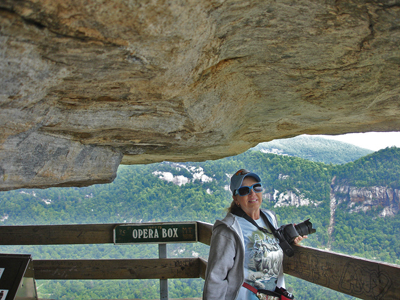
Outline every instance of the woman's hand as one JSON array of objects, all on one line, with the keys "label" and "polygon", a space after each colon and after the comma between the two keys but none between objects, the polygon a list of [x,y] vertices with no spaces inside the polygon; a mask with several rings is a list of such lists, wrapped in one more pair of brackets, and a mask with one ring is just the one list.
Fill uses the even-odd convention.
[{"label": "woman's hand", "polygon": [[309,237],[306,235],[304,236],[299,236],[294,239],[294,244],[298,244],[304,239]]}]

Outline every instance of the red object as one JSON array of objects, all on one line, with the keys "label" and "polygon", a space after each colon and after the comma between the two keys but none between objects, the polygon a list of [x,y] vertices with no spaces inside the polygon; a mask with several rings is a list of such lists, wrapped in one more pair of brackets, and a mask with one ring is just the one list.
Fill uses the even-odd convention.
[{"label": "red object", "polygon": [[257,294],[258,292],[258,290],[254,287],[245,282],[244,282],[242,286],[248,289],[254,293]]}]

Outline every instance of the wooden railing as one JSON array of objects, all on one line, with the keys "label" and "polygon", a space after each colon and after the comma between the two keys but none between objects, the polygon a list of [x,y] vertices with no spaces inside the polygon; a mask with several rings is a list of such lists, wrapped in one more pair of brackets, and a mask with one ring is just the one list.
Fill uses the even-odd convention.
[{"label": "wooden railing", "polygon": [[[358,298],[375,300],[384,299],[400,299],[400,266],[355,257],[302,246],[294,246],[295,254],[292,258],[284,258],[284,269],[285,273],[305,280]],[[204,278],[207,261],[201,258],[168,258],[164,259],[122,259],[100,260],[34,260],[35,279],[159,279],[182,278]],[[92,225],[50,225],[28,226],[0,226],[0,245],[43,245],[66,244],[94,244],[113,243],[113,230],[115,226],[121,224],[96,224]],[[209,245],[211,238],[212,224],[197,222],[198,238],[199,242]]]}]

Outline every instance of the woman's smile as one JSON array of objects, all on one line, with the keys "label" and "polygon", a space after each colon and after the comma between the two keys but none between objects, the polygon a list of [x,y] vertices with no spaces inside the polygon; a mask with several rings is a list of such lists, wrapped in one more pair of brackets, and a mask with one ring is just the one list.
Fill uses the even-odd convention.
[{"label": "woman's smile", "polygon": [[[262,193],[255,193],[253,189],[252,188],[250,192],[248,195],[242,196],[239,195],[233,196],[235,201],[237,205],[241,207],[244,212],[252,218],[256,220],[259,218],[260,211],[260,207],[262,203]],[[243,179],[242,186],[247,186],[251,187],[253,185],[258,182],[252,177],[247,177]]]}]

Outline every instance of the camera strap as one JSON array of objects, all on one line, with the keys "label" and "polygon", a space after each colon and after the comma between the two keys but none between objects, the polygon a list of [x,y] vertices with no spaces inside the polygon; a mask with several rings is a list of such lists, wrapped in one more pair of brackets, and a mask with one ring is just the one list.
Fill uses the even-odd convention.
[{"label": "camera strap", "polygon": [[280,232],[272,225],[267,216],[261,211],[260,210],[260,214],[264,221],[268,226],[271,230],[272,232],[268,231],[268,229],[261,227],[249,216],[245,213],[241,207],[236,206],[232,209],[231,213],[237,215],[237,216],[242,217],[251,223],[257,228],[264,233],[273,234],[279,241],[279,245],[282,249],[285,254],[290,257],[294,255],[294,251],[290,245],[283,236],[281,232]]},{"label": "camera strap", "polygon": [[260,211],[260,215],[261,215],[264,221],[268,226],[271,230],[273,232],[271,232],[267,229],[259,226],[252,218],[245,213],[241,207],[236,206],[234,209],[232,209],[231,213],[236,215],[240,217],[242,217],[252,224],[257,228],[264,233],[271,234],[272,234],[275,236],[276,236],[274,232],[276,230],[272,225],[266,216]]}]

